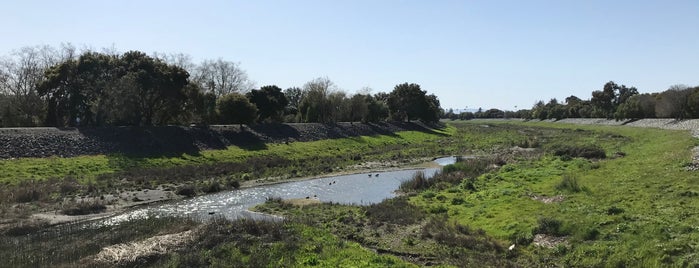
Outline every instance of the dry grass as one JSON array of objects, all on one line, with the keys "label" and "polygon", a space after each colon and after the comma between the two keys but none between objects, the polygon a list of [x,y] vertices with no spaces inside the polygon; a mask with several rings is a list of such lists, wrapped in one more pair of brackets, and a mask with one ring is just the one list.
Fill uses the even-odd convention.
[{"label": "dry grass", "polygon": [[140,241],[113,245],[103,248],[99,253],[94,256],[94,260],[100,263],[110,264],[125,265],[136,262],[140,259],[146,258],[159,255],[163,255],[193,240],[194,236],[194,232],[190,230],[183,232],[156,236]]}]

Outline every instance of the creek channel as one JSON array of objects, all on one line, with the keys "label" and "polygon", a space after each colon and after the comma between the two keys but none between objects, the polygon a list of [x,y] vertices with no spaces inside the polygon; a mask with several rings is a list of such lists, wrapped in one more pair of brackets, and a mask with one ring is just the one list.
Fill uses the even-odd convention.
[{"label": "creek channel", "polygon": [[[205,220],[215,217],[224,217],[228,219],[250,218],[255,219],[267,219],[274,216],[248,211],[249,208],[264,202],[269,198],[276,197],[284,199],[312,198],[324,202],[331,202],[344,204],[369,205],[381,202],[385,199],[395,197],[396,191],[402,182],[409,180],[418,172],[422,172],[428,177],[432,177],[440,168],[423,168],[421,169],[414,169],[342,175],[268,185],[264,185],[236,190],[223,192],[170,202],[155,204],[137,208],[114,216],[92,221],[88,225],[95,227],[107,225],[114,225],[127,221],[152,217],[165,217],[169,216],[190,217],[199,220]],[[456,163],[456,157],[442,157],[432,161],[441,166]]]}]

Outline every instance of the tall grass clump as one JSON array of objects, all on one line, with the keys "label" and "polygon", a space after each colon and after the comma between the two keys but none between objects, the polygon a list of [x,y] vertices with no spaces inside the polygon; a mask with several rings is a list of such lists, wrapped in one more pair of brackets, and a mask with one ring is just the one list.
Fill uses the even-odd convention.
[{"label": "tall grass clump", "polygon": [[561,181],[556,185],[556,189],[562,191],[568,191],[576,193],[582,191],[584,188],[579,184],[578,180],[578,176],[574,174],[564,174],[562,177]]},{"label": "tall grass clump", "polygon": [[417,171],[410,180],[406,181],[402,183],[401,184],[399,189],[404,192],[409,192],[421,190],[429,188],[430,184],[430,182],[426,175],[421,171]]},{"label": "tall grass clump", "polygon": [[587,145],[562,145],[552,146],[550,150],[552,151],[554,155],[559,157],[568,159],[573,158],[580,157],[590,159],[606,159],[606,154],[603,148],[597,145],[591,144]]}]

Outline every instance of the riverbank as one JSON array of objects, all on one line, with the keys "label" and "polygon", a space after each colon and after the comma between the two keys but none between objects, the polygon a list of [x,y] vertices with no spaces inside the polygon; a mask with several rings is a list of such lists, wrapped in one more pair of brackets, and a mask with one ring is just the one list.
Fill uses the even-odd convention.
[{"label": "riverbank", "polygon": [[[71,201],[75,203],[93,203],[97,202],[108,203],[104,212],[95,214],[79,215],[66,215],[59,210],[41,212],[32,214],[27,222],[22,223],[28,225],[53,225],[86,221],[110,217],[131,209],[155,203],[169,202],[184,199],[182,195],[177,195],[175,189],[182,185],[160,185],[154,190],[124,191],[117,194],[106,194],[99,197],[80,197]],[[263,178],[242,182],[238,190],[285,183],[355,174],[374,173],[431,168],[437,168],[441,166],[433,161],[435,157],[422,157],[400,161],[374,161],[357,164],[346,168],[342,171],[325,173],[314,176],[299,177],[282,179],[277,177]],[[0,225],[0,233],[11,225]],[[62,202],[69,202],[67,199]]]},{"label": "riverbank", "polygon": [[[449,139],[449,129],[428,129],[423,125],[406,123],[404,128],[392,127],[378,128],[374,125],[360,124],[346,124],[348,128],[355,129],[347,132],[328,131],[338,126],[326,127],[326,134],[299,135],[298,139],[320,138],[329,133],[338,138],[309,141],[291,141],[287,138],[270,139],[279,143],[262,143],[253,148],[232,145],[220,150],[204,150],[193,155],[151,156],[103,155],[70,157],[24,158],[0,160],[0,210],[3,220],[0,224],[0,233],[12,229],[24,229],[31,230],[47,225],[86,220],[112,215],[133,207],[175,200],[190,196],[312,178],[322,176],[416,168],[421,164],[430,160],[427,156],[452,154],[457,151],[455,147],[448,148],[440,147],[444,139]],[[358,129],[364,129],[376,135],[366,136],[350,136],[364,133]],[[390,131],[411,128],[419,130]],[[318,128],[305,126],[307,131]]]},{"label": "riverbank", "polygon": [[485,121],[503,121],[526,122],[537,122],[564,123],[586,125],[620,126],[625,126],[647,128],[655,128],[673,130],[687,130],[691,132],[694,137],[699,137],[699,119],[694,119],[680,120],[664,118],[632,119],[621,120],[597,118],[565,118],[567,119],[556,120],[552,119],[548,120],[534,120],[512,119],[481,119]]},{"label": "riverbank", "polygon": [[26,128],[0,128],[0,159],[59,157],[71,157],[89,155],[108,155],[119,154],[146,157],[166,155],[193,154],[207,150],[221,150],[231,146],[247,148],[256,148],[263,144],[278,143],[303,142],[365,136],[387,135],[402,131],[429,131],[432,127],[416,122],[348,123],[339,122],[330,124],[305,123],[243,125],[222,125],[200,126],[116,127],[52,128],[48,127]]}]

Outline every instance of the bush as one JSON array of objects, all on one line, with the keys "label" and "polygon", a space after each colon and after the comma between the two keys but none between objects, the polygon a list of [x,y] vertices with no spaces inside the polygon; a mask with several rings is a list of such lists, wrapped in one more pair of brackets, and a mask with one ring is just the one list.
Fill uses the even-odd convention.
[{"label": "bush", "polygon": [[561,182],[560,183],[556,185],[556,189],[561,190],[567,190],[573,192],[578,192],[582,191],[582,187],[579,185],[578,180],[576,175],[569,174],[563,175]]},{"label": "bush", "polygon": [[383,222],[402,225],[407,225],[416,223],[422,220],[425,216],[424,212],[418,207],[409,203],[406,197],[400,197],[398,198],[384,200],[383,202],[366,207],[365,212],[366,216],[373,222]]},{"label": "bush", "polygon": [[73,205],[69,207],[62,210],[62,213],[66,215],[82,215],[95,214],[103,212],[106,210],[106,205],[96,202],[82,202]]},{"label": "bush", "polygon": [[206,193],[214,193],[219,192],[223,189],[222,188],[221,184],[217,181],[212,181],[203,187],[202,191]]},{"label": "bush", "polygon": [[413,176],[412,179],[401,183],[400,190],[404,192],[416,191],[418,190],[427,189],[430,185],[429,181],[425,174],[421,171],[417,171]]},{"label": "bush", "polygon": [[179,187],[176,192],[176,194],[188,197],[192,197],[196,196],[196,190],[194,186],[190,185],[186,185]]},{"label": "bush", "polygon": [[596,228],[589,228],[584,231],[583,236],[582,235],[583,240],[593,240],[597,239],[600,234],[600,231]]},{"label": "bush", "polygon": [[602,148],[597,145],[579,145],[575,146],[571,145],[563,145],[561,146],[556,146],[552,148],[553,154],[562,158],[563,159],[568,159],[572,158],[579,157],[590,159],[602,159],[606,158],[606,154],[603,148]]},{"label": "bush", "polygon": [[538,219],[538,226],[535,231],[536,233],[543,234],[547,234],[555,236],[563,236],[569,233],[563,229],[563,222],[557,219],[548,217],[542,217]]},{"label": "bush", "polygon": [[611,207],[607,209],[606,213],[609,215],[615,215],[620,214],[624,212],[624,209],[616,207],[617,206],[611,206]]}]

